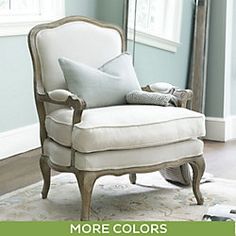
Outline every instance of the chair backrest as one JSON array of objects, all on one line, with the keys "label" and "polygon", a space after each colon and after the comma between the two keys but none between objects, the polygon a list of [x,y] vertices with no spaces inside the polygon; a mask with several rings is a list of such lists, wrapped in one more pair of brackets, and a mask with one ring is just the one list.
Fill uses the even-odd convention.
[{"label": "chair backrest", "polygon": [[106,25],[83,17],[76,16],[74,17],[67,17],[57,21],[47,24],[39,25],[32,29],[29,35],[29,44],[34,66],[34,77],[36,90],[40,83],[46,93],[47,92],[56,89],[67,89],[63,74],[58,63],[58,58],[62,57],[66,57],[73,60],[87,64],[94,67],[98,67],[105,63],[105,62],[118,55],[124,50],[124,41],[122,33],[118,28],[110,25]]}]

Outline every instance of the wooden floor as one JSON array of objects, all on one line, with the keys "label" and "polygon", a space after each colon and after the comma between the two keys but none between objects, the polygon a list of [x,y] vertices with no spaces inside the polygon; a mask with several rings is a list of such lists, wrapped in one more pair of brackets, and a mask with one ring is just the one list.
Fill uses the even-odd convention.
[{"label": "wooden floor", "polygon": [[225,143],[215,142],[209,142],[209,141],[205,143],[205,154],[204,154],[206,161],[207,166],[207,170],[206,171],[213,174],[213,175],[217,177],[236,180],[236,140]]},{"label": "wooden floor", "polygon": [[[38,149],[19,155],[0,161],[0,195],[5,193],[10,192],[28,185],[32,184],[41,180],[41,175],[39,165],[40,150]],[[232,179],[236,180],[236,141],[232,141],[227,143],[211,142],[206,142],[205,147],[205,156],[207,167],[206,171],[212,174],[217,177]],[[57,172],[53,172],[54,176]]]}]

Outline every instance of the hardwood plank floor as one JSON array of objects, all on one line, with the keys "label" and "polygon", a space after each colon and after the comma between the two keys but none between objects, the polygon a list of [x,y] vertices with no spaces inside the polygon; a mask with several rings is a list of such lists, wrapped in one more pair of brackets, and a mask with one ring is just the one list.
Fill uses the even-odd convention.
[{"label": "hardwood plank floor", "polygon": [[204,154],[206,161],[207,167],[206,171],[213,174],[215,176],[221,178],[231,179],[236,180],[236,140],[234,140],[226,143],[216,142],[211,142],[209,141],[205,142],[205,154]]},{"label": "hardwood plank floor", "polygon": [[[32,151],[25,153],[0,161],[0,195],[7,193],[26,186],[37,182],[42,179],[39,166],[40,148]],[[227,143],[213,142],[209,141],[205,142],[205,156],[207,167],[206,171],[212,174],[216,177],[232,179],[236,180],[236,140]],[[53,172],[53,176],[58,173]]]},{"label": "hardwood plank floor", "polygon": [[41,179],[41,176],[39,166],[40,149],[39,149],[28,152],[3,160],[0,161],[0,195],[1,195],[8,192],[14,191],[14,190],[31,184],[37,182]]}]

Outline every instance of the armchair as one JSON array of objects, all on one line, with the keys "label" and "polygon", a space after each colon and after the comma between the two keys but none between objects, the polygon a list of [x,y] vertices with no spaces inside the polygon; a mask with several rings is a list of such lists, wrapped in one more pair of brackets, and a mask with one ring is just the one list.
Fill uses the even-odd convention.
[{"label": "armchair", "polygon": [[[28,42],[33,64],[34,74],[34,88],[35,98],[40,124],[40,131],[42,150],[40,165],[44,182],[42,192],[42,199],[47,198],[50,185],[50,173],[51,169],[61,172],[73,172],[77,178],[82,200],[81,220],[89,220],[92,191],[97,178],[106,175],[118,175],[130,174],[130,180],[134,183],[135,173],[142,173],[151,172],[171,167],[176,167],[189,163],[193,170],[193,191],[198,204],[203,204],[203,199],[199,189],[200,180],[204,172],[203,142],[197,138],[205,135],[204,115],[182,108],[153,106],[149,105],[123,105],[86,109],[86,101],[68,91],[66,83],[58,63],[58,57],[67,57],[96,68],[125,50],[123,34],[117,27],[101,23],[87,18],[74,16],[65,18],[54,22],[37,26],[32,29],[28,37]],[[191,96],[191,91],[176,91],[174,95],[178,98],[179,104],[183,107]]]}]

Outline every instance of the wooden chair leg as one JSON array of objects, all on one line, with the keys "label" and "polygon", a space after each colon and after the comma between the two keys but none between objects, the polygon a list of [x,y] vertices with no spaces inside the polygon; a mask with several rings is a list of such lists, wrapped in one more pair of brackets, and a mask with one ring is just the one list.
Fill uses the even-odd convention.
[{"label": "wooden chair leg", "polygon": [[51,169],[48,164],[48,160],[46,156],[42,155],[41,154],[40,161],[40,167],[43,178],[43,188],[41,194],[42,194],[42,198],[45,199],[47,198],[50,186],[51,174]]},{"label": "wooden chair leg", "polygon": [[129,179],[131,184],[136,184],[136,180],[137,178],[135,173],[131,173],[133,174],[129,174]]},{"label": "wooden chair leg", "polygon": [[195,197],[198,205],[203,205],[204,201],[204,200],[200,191],[200,181],[204,173],[205,169],[205,162],[203,157],[200,157],[189,163],[191,166],[193,170],[193,175],[192,186]]},{"label": "wooden chair leg", "polygon": [[81,221],[85,221],[89,220],[90,214],[91,200],[94,184],[97,178],[96,174],[93,173],[95,172],[88,172],[82,171],[75,174],[77,179],[81,195],[82,202],[81,211]]}]

